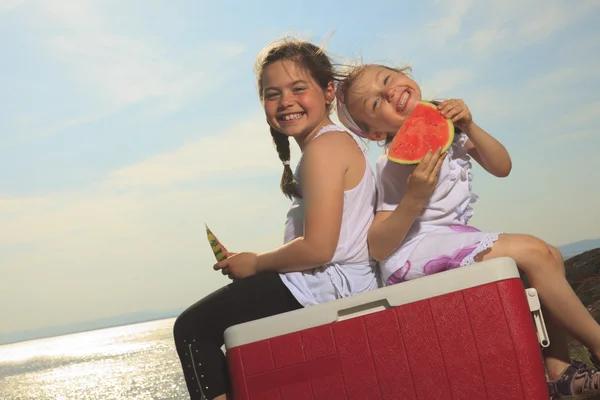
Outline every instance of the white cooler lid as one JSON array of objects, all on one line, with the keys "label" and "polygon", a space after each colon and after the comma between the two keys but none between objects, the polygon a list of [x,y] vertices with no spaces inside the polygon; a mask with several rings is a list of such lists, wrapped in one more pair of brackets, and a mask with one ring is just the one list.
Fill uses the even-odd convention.
[{"label": "white cooler lid", "polygon": [[224,334],[225,348],[230,348],[323,325],[367,314],[410,303],[499,281],[520,277],[516,264],[512,258],[502,257],[447,271],[355,295],[345,298],[273,316],[235,325],[227,329]]}]

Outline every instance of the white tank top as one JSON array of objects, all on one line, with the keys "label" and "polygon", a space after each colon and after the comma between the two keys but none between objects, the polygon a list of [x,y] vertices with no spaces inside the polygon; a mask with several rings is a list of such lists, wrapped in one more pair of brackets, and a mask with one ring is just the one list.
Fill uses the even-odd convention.
[{"label": "white tank top", "polygon": [[[378,284],[376,275],[375,262],[369,255],[367,243],[367,234],[374,218],[376,199],[376,189],[374,175],[365,152],[357,142],[362,151],[365,158],[365,171],[363,177],[357,186],[344,192],[343,214],[339,239],[333,258],[329,263],[307,271],[284,273],[280,274],[282,281],[300,303],[306,307],[345,297],[377,288]],[[288,212],[285,227],[284,244],[304,235],[304,200],[295,198]],[[321,129],[313,139],[326,132],[333,131],[344,131],[335,125],[327,125]],[[296,168],[294,176],[300,187],[301,193],[301,178],[299,174],[302,157]]]}]

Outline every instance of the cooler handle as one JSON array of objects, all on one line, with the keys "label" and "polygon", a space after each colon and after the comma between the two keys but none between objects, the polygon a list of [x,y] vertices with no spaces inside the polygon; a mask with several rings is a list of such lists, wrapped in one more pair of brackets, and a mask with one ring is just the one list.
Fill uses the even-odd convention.
[{"label": "cooler handle", "polygon": [[337,322],[344,320],[350,319],[385,310],[391,308],[390,302],[386,299],[381,299],[362,304],[352,307],[337,310]]},{"label": "cooler handle", "polygon": [[[528,288],[526,291],[526,295],[530,311],[532,314],[539,343],[544,348],[549,346],[550,340],[546,328],[537,291],[533,288]],[[392,307],[387,299],[383,298],[370,302],[361,304],[351,307],[338,310],[336,321],[341,321],[362,316],[373,313],[386,310]]]},{"label": "cooler handle", "polygon": [[546,329],[539,299],[536,289],[532,288],[526,289],[527,298],[530,310],[533,316],[534,321],[539,342],[542,347],[548,347],[550,343],[549,337]]}]

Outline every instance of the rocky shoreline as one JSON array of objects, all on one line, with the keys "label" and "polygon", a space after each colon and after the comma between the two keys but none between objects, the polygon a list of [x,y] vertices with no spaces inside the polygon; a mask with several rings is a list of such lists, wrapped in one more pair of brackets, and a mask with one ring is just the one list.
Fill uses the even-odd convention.
[{"label": "rocky shoreline", "polygon": [[[597,321],[600,322],[600,248],[587,251],[571,258],[565,261],[566,274],[568,282],[586,307]],[[570,340],[570,352],[572,358],[589,364],[589,359],[587,350],[574,340]]]}]

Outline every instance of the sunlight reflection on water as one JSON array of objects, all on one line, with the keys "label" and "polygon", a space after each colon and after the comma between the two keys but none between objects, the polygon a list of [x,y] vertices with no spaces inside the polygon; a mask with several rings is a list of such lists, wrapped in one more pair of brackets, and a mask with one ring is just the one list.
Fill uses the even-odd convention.
[{"label": "sunlight reflection on water", "polygon": [[127,399],[189,399],[172,339],[173,319],[157,321],[20,343],[0,347],[0,400],[32,400]]}]

